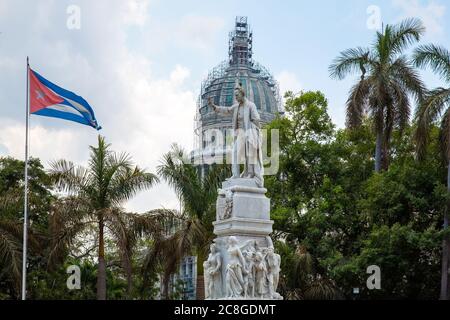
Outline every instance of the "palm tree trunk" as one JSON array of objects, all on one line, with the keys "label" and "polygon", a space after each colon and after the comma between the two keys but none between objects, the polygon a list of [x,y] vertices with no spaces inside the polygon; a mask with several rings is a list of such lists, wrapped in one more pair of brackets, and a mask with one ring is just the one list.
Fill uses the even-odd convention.
[{"label": "palm tree trunk", "polygon": [[[448,280],[449,248],[449,241],[448,237],[444,237],[443,243],[442,264],[441,283],[441,287],[440,300],[448,300],[448,288],[449,287]],[[444,214],[444,230],[447,230],[448,226],[448,216],[449,204],[448,204]],[[447,187],[450,193],[450,160],[448,164],[448,168]]]},{"label": "palm tree trunk", "polygon": [[376,137],[376,141],[375,160],[375,172],[379,173],[381,171],[382,145],[382,132],[378,131]]},{"label": "palm tree trunk", "polygon": [[100,217],[99,224],[99,241],[98,262],[97,285],[97,300],[106,300],[106,270],[105,259],[104,228],[104,224],[103,217]]},{"label": "palm tree trunk", "polygon": [[169,288],[170,276],[164,275],[163,282],[163,288],[162,299],[164,300],[168,300],[169,298]]},{"label": "palm tree trunk", "polygon": [[127,271],[127,299],[131,299],[132,297],[132,271],[130,266],[130,270]]},{"label": "palm tree trunk", "polygon": [[196,299],[199,300],[203,300],[205,299],[204,284],[204,271],[203,264],[204,262],[207,258],[208,253],[204,250],[200,248],[197,252],[197,272],[196,276],[197,280],[196,285]]}]

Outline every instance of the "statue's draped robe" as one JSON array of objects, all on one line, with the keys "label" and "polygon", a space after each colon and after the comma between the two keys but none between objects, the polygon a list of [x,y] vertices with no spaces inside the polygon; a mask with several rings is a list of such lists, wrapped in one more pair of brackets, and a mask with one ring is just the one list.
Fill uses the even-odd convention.
[{"label": "statue's draped robe", "polygon": [[227,292],[228,297],[238,297],[242,295],[244,291],[244,278],[243,274],[244,272],[243,268],[244,268],[241,264],[239,260],[240,250],[238,246],[232,246],[227,250],[230,257],[231,257],[230,262],[227,266],[226,270]]},{"label": "statue's draped robe", "polygon": [[249,165],[254,165],[254,171],[256,183],[259,187],[263,187],[263,161],[262,163],[261,136],[259,126],[260,118],[255,104],[247,99],[245,99],[243,106],[243,128],[238,128],[239,118],[239,104],[237,103],[230,107],[221,107],[217,106],[216,109],[219,113],[226,114],[232,114],[232,120],[234,132],[233,155],[233,177],[239,176],[239,164],[244,164],[246,168],[244,172],[249,169]]}]

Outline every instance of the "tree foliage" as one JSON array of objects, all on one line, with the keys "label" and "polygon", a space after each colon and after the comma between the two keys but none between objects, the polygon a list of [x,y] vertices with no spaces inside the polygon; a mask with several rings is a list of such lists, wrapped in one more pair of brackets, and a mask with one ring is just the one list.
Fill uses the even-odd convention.
[{"label": "tree foliage", "polygon": [[[335,129],[327,113],[327,101],[320,92],[304,92],[296,96],[287,94],[287,116],[273,121],[269,127],[280,129],[280,171],[278,175],[266,178],[266,183],[272,203],[271,211],[278,240],[278,247],[282,255],[282,277],[283,289],[287,297],[306,299],[373,298],[436,298],[438,294],[440,273],[440,242],[443,236],[440,223],[447,197],[445,185],[445,173],[440,162],[437,127],[432,133],[434,143],[428,146],[427,158],[422,162],[415,161],[413,138],[414,128],[407,126],[402,133],[394,130],[392,141],[392,161],[389,170],[381,173],[373,173],[372,169],[374,161],[372,151],[376,141],[371,130],[371,119],[365,118],[356,130]],[[381,270],[381,290],[367,290],[366,281],[369,275],[365,272],[370,265],[378,265]],[[352,292],[353,288],[360,288],[360,295],[354,296]]]}]

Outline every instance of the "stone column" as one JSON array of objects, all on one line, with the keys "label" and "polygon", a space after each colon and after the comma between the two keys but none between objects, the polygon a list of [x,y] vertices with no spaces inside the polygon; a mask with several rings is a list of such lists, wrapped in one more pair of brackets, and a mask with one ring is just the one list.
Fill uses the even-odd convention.
[{"label": "stone column", "polygon": [[280,269],[280,256],[274,252],[273,244],[270,237],[273,223],[270,219],[270,200],[265,195],[267,189],[258,187],[254,179],[245,178],[229,179],[222,183],[222,187],[219,191],[216,210],[216,220],[213,224],[216,237],[207,261],[204,262],[205,282],[205,299],[283,299],[276,291]]}]

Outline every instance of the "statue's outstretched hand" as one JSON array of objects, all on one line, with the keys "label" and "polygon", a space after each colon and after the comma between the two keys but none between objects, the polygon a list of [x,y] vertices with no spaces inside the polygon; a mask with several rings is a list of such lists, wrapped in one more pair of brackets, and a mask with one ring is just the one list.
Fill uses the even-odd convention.
[{"label": "statue's outstretched hand", "polygon": [[216,107],[213,103],[212,101],[212,97],[209,97],[208,100],[208,106],[212,107],[214,111],[216,111]]}]

